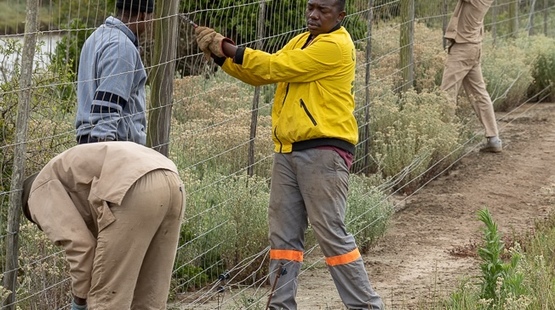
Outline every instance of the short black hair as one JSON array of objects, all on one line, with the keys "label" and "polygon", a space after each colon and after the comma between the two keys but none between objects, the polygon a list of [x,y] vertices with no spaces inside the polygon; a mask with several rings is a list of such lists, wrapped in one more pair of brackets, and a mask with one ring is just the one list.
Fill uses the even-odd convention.
[{"label": "short black hair", "polygon": [[336,4],[340,12],[345,11],[346,1],[344,0],[336,0]]},{"label": "short black hair", "polygon": [[154,0],[117,0],[116,3],[116,8],[136,13],[141,12],[152,13],[154,8]]}]

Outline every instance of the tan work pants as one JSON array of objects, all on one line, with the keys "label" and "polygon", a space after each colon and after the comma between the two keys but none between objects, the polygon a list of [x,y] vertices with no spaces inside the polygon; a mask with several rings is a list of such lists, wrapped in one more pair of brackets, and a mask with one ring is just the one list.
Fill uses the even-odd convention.
[{"label": "tan work pants", "polygon": [[129,190],[120,205],[111,205],[110,210],[116,220],[98,233],[98,239],[94,260],[91,287],[88,297],[88,310],[105,310],[124,309],[143,310],[166,309],[166,305],[174,260],[176,252],[184,206],[184,192],[182,183],[177,174],[166,170],[155,170],[140,178]]},{"label": "tan work pants", "polygon": [[483,77],[480,63],[482,50],[481,44],[463,43],[454,43],[449,50],[444,69],[441,87],[442,90],[446,91],[452,103],[456,103],[459,92],[462,84],[477,116],[484,128],[486,137],[498,136],[498,130],[493,105],[490,96],[487,91]]}]

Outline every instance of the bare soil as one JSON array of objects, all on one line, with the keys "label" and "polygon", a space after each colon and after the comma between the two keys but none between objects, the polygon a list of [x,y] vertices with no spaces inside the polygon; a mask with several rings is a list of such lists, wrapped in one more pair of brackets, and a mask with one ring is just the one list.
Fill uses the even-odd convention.
[{"label": "bare soil", "polygon": [[[555,104],[526,104],[508,113],[497,113],[500,133],[504,148],[502,153],[480,153],[478,144],[469,146],[465,156],[450,170],[410,196],[396,197],[396,212],[385,235],[363,256],[373,288],[382,296],[387,309],[414,309],[445,296],[457,288],[463,279],[478,276],[480,262],[476,254],[477,245],[481,244],[483,224],[477,217],[478,210],[488,208],[505,239],[516,239],[533,231],[535,223],[547,217],[554,210],[555,176]],[[298,310],[345,309],[322,259],[316,262],[304,261],[311,268],[305,268],[299,278]],[[196,309],[237,309],[228,302],[220,304],[213,300],[201,306],[192,306]],[[193,309],[184,302],[185,309]],[[313,253],[309,257],[319,257]]]},{"label": "bare soil", "polygon": [[[475,255],[477,246],[481,242],[483,225],[477,218],[478,209],[488,208],[506,240],[523,236],[532,231],[535,223],[546,218],[554,208],[555,176],[555,104],[528,104],[508,113],[497,113],[504,151],[496,154],[478,152],[479,145],[471,146],[466,156],[448,173],[431,182],[415,194],[399,199],[396,212],[385,235],[364,257],[368,273],[375,290],[381,295],[388,309],[414,309],[455,290],[463,279],[479,275],[479,258]],[[298,294],[299,309],[344,309],[326,268],[307,269],[300,277],[300,286]]]}]

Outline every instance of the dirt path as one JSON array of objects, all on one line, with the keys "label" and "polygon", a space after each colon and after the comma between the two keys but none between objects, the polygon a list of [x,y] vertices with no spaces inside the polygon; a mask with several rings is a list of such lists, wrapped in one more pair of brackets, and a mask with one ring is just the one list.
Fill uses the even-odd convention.
[{"label": "dirt path", "polygon": [[[463,278],[479,274],[479,262],[477,258],[467,255],[452,255],[466,250],[475,251],[482,237],[482,224],[477,218],[477,211],[485,207],[489,209],[502,234],[507,237],[528,232],[533,228],[535,222],[542,219],[555,208],[555,104],[529,104],[508,113],[497,113],[504,151],[498,154],[480,153],[477,148],[468,150],[468,154],[446,175],[440,177],[410,197],[403,197],[397,206],[402,209],[394,215],[386,235],[364,257],[369,275],[375,289],[382,297],[388,310],[413,309],[436,296],[444,296],[454,290]],[[315,262],[305,261],[305,266],[315,264],[310,268],[305,268],[299,278],[299,288],[297,298],[299,310],[339,310],[344,309],[330,276],[322,260]],[[185,307],[180,309],[237,309],[229,299],[222,306],[213,300],[201,306]],[[313,253],[310,258],[319,257]]]},{"label": "dirt path", "polygon": [[[555,189],[555,104],[530,104],[506,114],[497,113],[505,151],[499,154],[485,154],[472,149],[448,175],[440,177],[412,196],[405,199],[403,209],[395,214],[387,233],[365,257],[368,271],[374,287],[383,298],[388,309],[411,309],[435,295],[444,295],[452,291],[463,277],[478,274],[478,259],[467,256],[458,256],[451,253],[468,248],[481,240],[482,223],[477,219],[477,211],[485,207],[489,209],[501,232],[506,236],[529,231],[537,220],[544,218],[553,208],[553,193]],[[301,275],[298,295],[299,309],[344,309],[326,269],[322,267],[308,270]]]}]

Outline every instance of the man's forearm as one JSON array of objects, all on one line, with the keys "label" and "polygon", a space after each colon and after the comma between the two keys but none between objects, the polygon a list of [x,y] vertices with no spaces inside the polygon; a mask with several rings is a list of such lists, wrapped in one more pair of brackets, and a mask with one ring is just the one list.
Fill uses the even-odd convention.
[{"label": "man's forearm", "polygon": [[222,50],[225,55],[230,58],[234,58],[237,50],[237,46],[227,41],[223,41],[222,44]]}]

